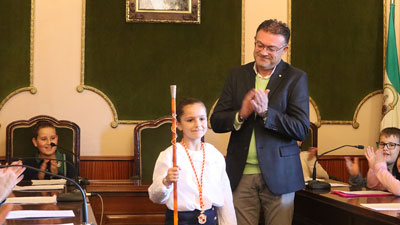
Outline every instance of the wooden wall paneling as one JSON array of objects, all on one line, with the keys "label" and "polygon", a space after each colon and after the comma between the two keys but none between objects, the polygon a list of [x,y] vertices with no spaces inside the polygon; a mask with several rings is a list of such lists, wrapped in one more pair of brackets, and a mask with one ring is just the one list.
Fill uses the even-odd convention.
[{"label": "wooden wall paneling", "polygon": [[[81,171],[80,175],[91,180],[118,180],[129,179],[133,176],[134,166],[134,158],[130,156],[124,157],[91,157],[85,156],[81,158]],[[330,176],[333,176],[345,182],[348,182],[349,176],[347,169],[345,164],[344,155],[330,155],[321,157],[319,161],[323,168],[327,171]],[[368,163],[364,155],[360,155],[356,156],[352,156],[352,158],[359,157],[360,171],[362,176],[365,178],[368,170]]]},{"label": "wooden wall paneling", "polygon": [[124,179],[128,179],[133,176],[133,169],[134,161],[133,157],[127,156],[129,157],[81,157],[81,171],[80,175],[90,180],[108,180],[117,179],[115,180]]},{"label": "wooden wall paneling", "polygon": [[[319,161],[322,167],[327,171],[329,175],[337,178],[344,182],[348,183],[349,179],[349,175],[348,172],[345,162],[344,157],[346,156],[342,155],[330,155],[328,156],[324,156],[319,159]],[[356,157],[360,158],[359,159],[360,170],[362,177],[366,177],[366,176],[368,169],[368,162],[365,157],[364,155],[360,155],[356,156],[352,156],[352,158]]]},{"label": "wooden wall paneling", "polygon": [[[100,194],[102,196],[104,203],[104,209],[103,224],[164,224],[165,216],[164,216],[166,208],[164,204],[155,204],[149,199],[147,190],[149,186],[147,185],[138,185],[138,181],[128,180],[91,180],[91,184],[87,188],[87,192]],[[99,198],[95,196],[90,197],[90,202],[94,212],[97,222],[100,222],[101,212],[101,202]]]}]

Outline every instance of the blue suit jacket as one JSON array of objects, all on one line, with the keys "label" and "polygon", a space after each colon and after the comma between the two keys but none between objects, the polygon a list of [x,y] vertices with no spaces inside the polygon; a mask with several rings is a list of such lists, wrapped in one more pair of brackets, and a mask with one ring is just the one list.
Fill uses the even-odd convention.
[{"label": "blue suit jacket", "polygon": [[269,96],[268,110],[266,122],[259,116],[249,116],[237,132],[233,126],[236,113],[240,110],[243,98],[247,92],[255,87],[255,81],[254,62],[241,66],[232,69],[223,89],[222,93],[211,117],[211,126],[216,133],[231,132],[226,159],[226,165],[227,173],[230,179],[232,190],[236,188],[241,178],[246,163],[252,131],[255,131],[257,153],[259,164],[263,178],[268,188],[273,194],[278,195],[296,191],[304,188],[304,181],[298,147],[296,141],[305,139],[309,131],[309,99],[307,77],[306,73],[282,61],[277,66],[266,88],[270,89]]}]

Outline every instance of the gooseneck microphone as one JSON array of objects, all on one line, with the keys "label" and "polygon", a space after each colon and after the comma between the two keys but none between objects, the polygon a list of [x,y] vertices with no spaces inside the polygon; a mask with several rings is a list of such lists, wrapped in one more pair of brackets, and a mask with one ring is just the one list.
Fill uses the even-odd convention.
[{"label": "gooseneck microphone", "polygon": [[82,198],[82,216],[83,224],[93,224],[88,222],[88,211],[86,197],[84,192],[82,188],[77,182],[70,178],[60,175],[48,172],[43,170],[37,169],[37,168],[21,164],[23,165],[0,165],[0,168],[17,167],[24,167],[28,169],[35,170],[35,171],[44,173],[48,175],[67,180],[74,184],[79,190],[81,194]]},{"label": "gooseneck microphone", "polygon": [[[23,160],[21,161],[33,159],[46,160],[54,160],[67,163],[67,164],[71,166],[74,176],[75,181],[78,182],[79,182],[78,175],[74,164],[67,160],[59,159],[50,158],[38,157],[14,157],[10,160]],[[66,167],[65,169],[66,173],[68,170]],[[11,163],[10,161],[9,163]]]},{"label": "gooseneck microphone", "polygon": [[58,147],[60,148],[62,152],[69,154],[71,154],[77,158],[78,158],[76,154],[75,153],[64,148],[52,142],[49,144],[53,147]]},{"label": "gooseneck microphone", "polygon": [[[73,152],[63,147],[52,142],[49,144],[53,147],[57,147],[61,150],[60,151],[64,153],[74,155],[72,156],[76,159],[76,163],[79,165],[80,164],[80,160],[78,156]],[[80,184],[85,185],[89,185],[90,183],[88,179],[83,177],[80,177],[76,179],[78,179]],[[79,176],[79,172],[78,168],[74,166],[75,172],[76,170],[77,177]]]},{"label": "gooseneck microphone", "polygon": [[325,182],[317,181],[316,178],[316,165],[319,159],[319,158],[328,153],[335,151],[344,147],[351,147],[359,149],[364,149],[364,146],[362,145],[343,145],[341,146],[336,148],[323,153],[324,154],[319,155],[316,156],[316,160],[315,160],[313,169],[312,180],[308,181],[307,186],[308,189],[330,189],[331,185],[329,183]]}]

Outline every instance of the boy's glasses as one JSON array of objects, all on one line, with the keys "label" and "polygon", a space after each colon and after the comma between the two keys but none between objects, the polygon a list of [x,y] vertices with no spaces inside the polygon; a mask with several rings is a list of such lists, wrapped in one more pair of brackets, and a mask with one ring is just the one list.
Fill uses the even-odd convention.
[{"label": "boy's glasses", "polygon": [[396,148],[396,146],[400,146],[400,144],[391,142],[387,143],[383,142],[376,142],[378,148],[384,149],[386,145],[387,149],[392,150]]}]

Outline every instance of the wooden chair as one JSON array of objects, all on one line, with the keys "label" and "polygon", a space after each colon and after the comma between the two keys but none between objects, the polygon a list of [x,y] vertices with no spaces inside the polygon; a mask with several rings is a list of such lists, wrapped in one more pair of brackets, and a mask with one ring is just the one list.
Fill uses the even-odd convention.
[{"label": "wooden chair", "polygon": [[303,142],[301,148],[302,152],[304,150],[308,150],[309,147],[317,147],[318,145],[318,128],[314,123],[310,122],[310,126],[309,130],[310,132],[308,136]]},{"label": "wooden chair", "polygon": [[50,116],[40,115],[29,119],[30,120],[20,120],[10,123],[6,128],[6,158],[7,162],[11,162],[21,158],[34,157],[37,150],[33,145],[32,141],[33,133],[33,128],[39,121],[46,121],[52,123],[56,127],[56,131],[59,137],[58,148],[62,152],[68,155],[73,159],[73,163],[75,166],[75,171],[79,177],[80,171],[80,129],[78,125],[72,122],[64,120],[58,120]]},{"label": "wooden chair", "polygon": [[172,116],[166,116],[152,121],[148,121],[137,124],[134,130],[134,175],[131,179],[138,180],[140,185],[146,185],[152,183],[152,177],[155,164],[160,152],[164,150],[171,145],[171,141],[172,137],[171,132]]}]

